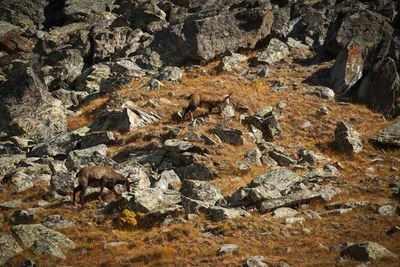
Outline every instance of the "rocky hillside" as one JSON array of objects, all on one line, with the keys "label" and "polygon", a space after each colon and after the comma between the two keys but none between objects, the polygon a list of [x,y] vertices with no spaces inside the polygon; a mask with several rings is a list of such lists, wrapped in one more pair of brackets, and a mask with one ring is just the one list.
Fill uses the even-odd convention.
[{"label": "rocky hillside", "polygon": [[[399,201],[400,197],[400,21],[398,1],[312,0],[297,1],[283,0],[63,0],[2,0],[0,4],[0,219],[0,266],[133,266],[137,265],[200,266],[398,266],[400,251]],[[117,184],[118,197],[106,188],[99,202],[99,188],[89,187],[84,198],[85,206],[72,205],[73,190],[78,184],[76,174],[81,168],[96,165],[112,166],[119,174],[134,178],[129,191]],[[193,94],[218,100],[231,93],[230,100],[217,104],[193,106],[191,112],[183,116]]]}]

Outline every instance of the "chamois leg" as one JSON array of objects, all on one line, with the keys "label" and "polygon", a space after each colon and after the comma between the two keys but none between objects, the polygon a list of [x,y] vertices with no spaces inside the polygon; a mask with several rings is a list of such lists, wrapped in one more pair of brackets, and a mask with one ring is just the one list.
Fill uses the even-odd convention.
[{"label": "chamois leg", "polygon": [[80,199],[80,203],[83,208],[84,205],[84,196],[86,192],[86,187],[84,186],[82,186],[81,190]]},{"label": "chamois leg", "polygon": [[73,200],[72,204],[75,206],[76,197],[76,193],[80,191],[81,191],[82,188],[80,184],[78,186],[74,188],[73,193]]},{"label": "chamois leg", "polygon": [[101,183],[101,187],[100,192],[98,198],[101,204],[103,201],[102,196],[101,198],[105,185],[106,182],[105,179],[102,179]]},{"label": "chamois leg", "polygon": [[195,110],[195,107],[193,105],[189,104],[189,105],[185,107],[184,111],[181,118],[181,124],[184,120],[185,116],[187,113],[187,112],[191,112]]}]

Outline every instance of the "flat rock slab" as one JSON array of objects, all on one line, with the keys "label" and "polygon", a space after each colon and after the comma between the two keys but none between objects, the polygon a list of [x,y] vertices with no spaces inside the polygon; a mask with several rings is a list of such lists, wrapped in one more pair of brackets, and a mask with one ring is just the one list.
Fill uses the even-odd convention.
[{"label": "flat rock slab", "polygon": [[238,245],[234,244],[226,244],[222,246],[218,249],[217,253],[218,255],[229,254],[227,253],[232,254],[237,253],[238,249]]},{"label": "flat rock slab", "polygon": [[10,259],[15,256],[19,254],[23,251],[19,244],[10,235],[4,234],[0,234],[0,266],[4,264]]},{"label": "flat rock slab", "polygon": [[30,225],[18,225],[11,228],[12,232],[20,239],[24,246],[30,248],[36,255],[47,254],[55,258],[61,259],[65,259],[65,255],[62,253],[61,249],[74,249],[76,245],[72,241],[62,234],[58,232],[48,228],[40,224],[34,224]]},{"label": "flat rock slab", "polygon": [[349,257],[355,260],[362,261],[369,261],[374,260],[385,257],[393,257],[398,258],[395,254],[388,250],[384,247],[376,243],[370,242],[362,242],[360,243],[354,244],[342,250],[340,254],[341,257]]}]

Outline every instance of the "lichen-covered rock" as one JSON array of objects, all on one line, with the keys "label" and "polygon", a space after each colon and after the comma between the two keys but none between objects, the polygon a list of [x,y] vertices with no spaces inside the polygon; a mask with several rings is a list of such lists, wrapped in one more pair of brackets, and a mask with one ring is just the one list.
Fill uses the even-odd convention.
[{"label": "lichen-covered rock", "polygon": [[211,207],[209,210],[210,214],[213,221],[220,221],[225,220],[242,217],[249,217],[252,215],[251,214],[239,208],[238,209],[234,209],[218,207]]},{"label": "lichen-covered rock", "polygon": [[352,125],[349,125],[343,122],[338,122],[336,126],[335,133],[335,141],[337,142],[339,150],[343,152],[344,153],[358,153],[362,151],[363,147],[362,140],[361,142],[360,136],[356,130],[354,129]]},{"label": "lichen-covered rock", "polygon": [[397,118],[390,124],[378,134],[371,137],[371,141],[377,144],[396,147],[400,147],[400,117],[398,118]]},{"label": "lichen-covered rock", "polygon": [[97,13],[103,12],[110,8],[115,1],[116,0],[98,0],[94,1],[90,0],[66,0],[64,5],[63,12],[65,16],[68,21],[80,21],[87,18],[90,15]]},{"label": "lichen-covered rock", "polygon": [[242,145],[244,142],[242,135],[243,135],[242,131],[235,129],[227,127],[217,127],[212,129],[209,131],[217,136],[218,136],[221,141],[232,145]]},{"label": "lichen-covered rock", "polygon": [[281,168],[277,169],[271,170],[254,178],[249,185],[249,187],[256,187],[260,185],[264,185],[267,184],[276,188],[279,190],[284,190],[291,186],[292,184],[301,180],[301,177],[296,174],[296,173],[284,168]]},{"label": "lichen-covered rock", "polygon": [[12,193],[17,193],[22,192],[28,189],[34,187],[35,183],[41,180],[49,180],[51,175],[51,171],[48,165],[44,164],[32,164],[31,166],[23,167],[19,167],[7,174],[7,178],[9,182],[17,186],[12,190]]},{"label": "lichen-covered rock", "polygon": [[176,67],[164,67],[159,73],[156,78],[159,80],[161,80],[171,82],[180,82],[182,78],[182,72],[180,68]]},{"label": "lichen-covered rock", "polygon": [[74,136],[70,133],[63,133],[51,139],[45,141],[34,146],[29,155],[31,157],[39,157],[47,155],[47,156],[54,157],[65,156],[75,148],[78,142],[74,138]]},{"label": "lichen-covered rock", "polygon": [[11,228],[11,230],[21,241],[23,245],[31,249],[35,254],[40,255],[44,253],[59,259],[65,259],[65,257],[61,250],[62,249],[74,249],[76,245],[72,241],[62,234],[56,231],[50,229],[40,224],[34,224],[30,225],[18,225]]},{"label": "lichen-covered rock", "polygon": [[25,224],[29,224],[35,221],[37,217],[36,215],[26,210],[15,210],[10,216],[10,223],[13,225]]},{"label": "lichen-covered rock", "polygon": [[22,249],[16,240],[15,240],[10,236],[6,234],[0,234],[0,265],[1,265],[5,264],[8,260],[16,256],[21,253],[22,253]]},{"label": "lichen-covered rock", "polygon": [[32,54],[25,54],[23,59],[13,61],[4,72],[5,72],[8,79],[0,84],[0,112],[6,116],[0,116],[0,130],[4,131],[12,135],[23,135],[26,137],[41,141],[67,131],[65,108],[59,100],[53,98],[50,94],[42,78],[39,74],[37,63],[38,57]]},{"label": "lichen-covered rock", "polygon": [[237,70],[241,68],[240,64],[248,59],[247,58],[247,57],[243,55],[235,53],[232,54],[232,55],[224,57],[219,64],[217,68],[218,68],[219,71],[230,71]]},{"label": "lichen-covered rock", "polygon": [[273,108],[269,106],[264,108],[249,116],[246,116],[244,122],[249,126],[253,126],[262,132],[262,136],[266,141],[279,139],[282,136],[283,132],[281,127],[276,116],[272,114],[273,112]]},{"label": "lichen-covered rock", "polygon": [[81,147],[82,149],[91,147],[96,146],[102,144],[109,145],[115,141],[115,138],[113,132],[109,131],[105,131],[103,132],[97,132],[91,133],[81,137],[80,140]]},{"label": "lichen-covered rock", "polygon": [[45,16],[44,12],[45,8],[48,4],[48,0],[42,0],[31,2],[27,2],[23,0],[8,0],[0,2],[0,20],[6,21],[11,23],[20,27],[24,30],[28,29],[29,27],[39,29],[43,28],[45,20]]},{"label": "lichen-covered rock", "polygon": [[[190,14],[181,16],[175,23],[170,23],[168,28],[155,34],[155,39],[152,45],[169,64],[182,63],[189,59],[209,61],[215,57],[229,51],[234,51],[240,48],[253,48],[257,42],[265,37],[269,34],[273,18],[270,12],[266,13],[264,3],[260,6],[254,6],[249,2],[244,2],[240,6],[238,1],[231,1],[227,2],[211,2],[203,4],[199,6],[199,12],[195,15]],[[181,5],[187,5],[185,1],[178,4]]]},{"label": "lichen-covered rock", "polygon": [[41,221],[41,224],[48,228],[55,229],[60,228],[64,228],[74,226],[74,223],[64,219],[62,215],[54,214],[56,215],[50,215]]},{"label": "lichen-covered rock", "polygon": [[68,155],[65,164],[68,170],[70,171],[72,170],[77,171],[81,166],[82,165],[88,165],[92,162],[96,164],[97,165],[95,159],[97,155],[105,157],[107,153],[108,149],[106,145],[102,144],[100,145],[84,149],[71,151]]},{"label": "lichen-covered rock", "polygon": [[357,93],[359,100],[366,104],[371,109],[376,112],[384,112],[387,117],[395,117],[400,114],[400,110],[397,103],[397,99],[400,95],[400,78],[395,60],[389,57],[386,57],[376,62],[373,67],[362,81]]},{"label": "lichen-covered rock", "polygon": [[184,180],[181,186],[180,193],[185,196],[193,199],[208,202],[212,203],[211,204],[211,205],[215,204],[218,200],[222,198],[221,190],[215,186],[203,181],[188,180]]},{"label": "lichen-covered rock", "polygon": [[104,113],[98,120],[94,122],[91,126],[92,131],[109,131],[116,130],[122,132],[128,132],[145,126],[153,123],[159,121],[160,117],[156,113],[152,112],[148,113],[138,109],[132,109],[124,108],[123,111],[113,111]]},{"label": "lichen-covered rock", "polygon": [[246,152],[244,156],[246,161],[252,164],[254,164],[259,166],[263,165],[261,163],[261,155],[262,157],[260,150],[257,148],[252,148],[247,151]]},{"label": "lichen-covered rock", "polygon": [[79,91],[83,91],[91,93],[102,91],[108,91],[111,85],[106,82],[111,76],[111,71],[110,67],[104,64],[99,63],[91,66],[91,67],[84,70],[81,76],[78,77],[76,83],[75,90]]},{"label": "lichen-covered rock", "polygon": [[275,210],[274,209],[273,216],[277,218],[288,217],[292,217],[298,214],[298,213],[295,209],[284,207],[280,208],[279,208]]},{"label": "lichen-covered rock", "polygon": [[340,252],[340,256],[343,257],[349,257],[355,260],[362,261],[370,261],[379,259],[384,257],[397,258],[395,254],[388,250],[384,247],[376,243],[370,242],[360,242],[362,243],[357,243],[350,246],[344,249]]},{"label": "lichen-covered rock", "polygon": [[289,49],[287,45],[278,39],[274,38],[272,38],[269,44],[265,50],[261,52],[257,55],[257,60],[261,63],[272,64],[277,62],[289,54]]},{"label": "lichen-covered rock", "polygon": [[70,193],[72,193],[75,181],[75,176],[71,175],[71,173],[62,171],[57,173],[53,174],[50,181],[50,190],[64,196]]}]

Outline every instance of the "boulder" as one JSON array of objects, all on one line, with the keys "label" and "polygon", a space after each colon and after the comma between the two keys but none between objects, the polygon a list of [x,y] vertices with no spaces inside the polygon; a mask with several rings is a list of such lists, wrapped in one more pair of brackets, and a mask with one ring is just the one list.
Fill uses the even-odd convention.
[{"label": "boulder", "polygon": [[388,117],[397,117],[400,113],[400,109],[397,98],[400,94],[400,78],[397,72],[396,61],[389,57],[378,60],[362,81],[357,93],[359,100],[367,105],[371,109],[376,112],[383,112]]},{"label": "boulder", "polygon": [[[84,149],[71,151],[68,155],[65,164],[68,170],[71,171],[78,171],[79,168],[83,165],[88,165],[92,162],[96,164],[97,165],[104,165],[104,163],[102,164],[98,164],[104,160],[101,156],[105,157],[107,153],[108,149],[106,145],[102,144],[100,145]],[[100,160],[98,162],[96,158]],[[108,160],[112,161],[111,159]]]},{"label": "boulder", "polygon": [[159,209],[169,207],[175,207],[181,200],[179,193],[175,191],[167,190],[162,190],[158,188],[144,188],[133,192],[123,193],[122,195],[122,199],[115,202],[117,203],[110,203],[109,206],[115,206],[126,208],[133,211],[147,213]]},{"label": "boulder", "polygon": [[235,244],[225,244],[218,249],[217,254],[217,255],[230,254],[237,254],[239,246]]},{"label": "boulder", "polygon": [[0,84],[0,112],[6,116],[0,116],[0,130],[4,131],[13,135],[21,135],[41,141],[54,136],[67,130],[66,117],[65,109],[61,102],[53,98],[50,94],[42,79],[38,73],[38,67],[35,61],[38,60],[35,55],[26,55],[27,59],[16,60],[5,70],[8,80]]},{"label": "boulder", "polygon": [[91,131],[111,131],[116,130],[122,132],[128,132],[145,126],[153,123],[159,121],[160,117],[156,113],[152,112],[147,113],[141,110],[137,109],[131,109],[125,108],[121,111],[116,110],[114,111],[106,112],[96,121],[91,125]]},{"label": "boulder", "polygon": [[266,140],[274,140],[278,139],[282,136],[283,132],[281,127],[276,116],[272,114],[273,108],[268,106],[264,108],[249,116],[245,117],[244,121],[249,127],[253,126],[254,127],[262,132],[262,137]]},{"label": "boulder", "polygon": [[260,6],[253,6],[251,1],[246,1],[239,5],[237,0],[228,2],[211,2],[200,6],[198,13],[185,15],[175,23],[170,23],[168,27],[164,30],[156,33],[154,41],[152,45],[168,63],[176,64],[181,63],[189,59],[201,61],[208,61],[228,51],[234,51],[240,48],[253,48],[259,40],[263,39],[269,34],[273,19],[271,12],[265,12],[264,3]]},{"label": "boulder", "polygon": [[4,21],[9,22],[20,27],[24,30],[29,28],[38,29],[42,29],[46,18],[44,12],[45,8],[48,4],[48,0],[42,0],[31,2],[27,2],[23,0],[8,0],[0,2],[0,20]]},{"label": "boulder", "polygon": [[400,117],[398,117],[390,124],[378,134],[377,134],[372,137],[371,136],[371,141],[376,144],[395,147],[400,147]]},{"label": "boulder", "polygon": [[213,205],[220,199],[222,199],[222,195],[220,189],[208,183],[203,181],[189,180],[184,180],[181,186],[180,193],[185,196],[189,198],[202,201],[211,203],[211,205]]},{"label": "boulder", "polygon": [[64,15],[69,22],[76,21],[81,21],[87,19],[89,15],[91,15],[105,11],[111,7],[116,0],[98,0],[94,1],[88,0],[66,0],[64,6],[63,11]]},{"label": "boulder", "polygon": [[316,86],[308,88],[312,91],[309,94],[318,96],[323,99],[334,99],[335,95],[335,93],[331,88],[322,86]]},{"label": "boulder", "polygon": [[231,209],[219,207],[211,207],[209,210],[209,211],[211,215],[211,219],[214,221],[219,221],[236,218],[245,217],[249,217],[252,215],[251,214],[239,208],[237,209]]},{"label": "boulder", "polygon": [[362,151],[363,147],[362,140],[361,142],[360,136],[356,130],[354,129],[352,125],[349,125],[343,122],[338,122],[335,129],[335,140],[338,145],[339,150],[344,153],[358,153]]},{"label": "boulder", "polygon": [[361,79],[363,72],[365,57],[363,53],[358,46],[354,45],[350,45],[340,51],[340,52],[336,58],[335,64],[332,66],[330,74],[330,83],[332,88],[337,95],[344,95]]},{"label": "boulder", "polygon": [[78,99],[79,94],[75,91],[61,88],[60,89],[53,91],[51,94],[53,97],[61,101],[65,107],[77,106],[79,103],[79,97]]},{"label": "boulder", "polygon": [[289,49],[287,45],[278,39],[274,38],[272,38],[269,43],[269,44],[266,49],[258,54],[257,55],[257,61],[261,63],[268,64],[270,65],[279,61],[289,54]]},{"label": "boulder", "polygon": [[17,236],[24,246],[29,248],[33,252],[37,255],[47,254],[55,258],[65,260],[66,256],[62,253],[61,249],[74,249],[76,244],[59,232],[52,230],[40,224],[33,224],[31,225],[18,225],[11,228],[12,233]]},{"label": "boulder", "polygon": [[93,132],[81,137],[80,140],[81,148],[83,149],[95,146],[102,144],[108,145],[112,144],[115,140],[115,138],[113,132],[109,131],[106,131],[102,132]]},{"label": "boulder", "polygon": [[52,157],[66,157],[67,154],[73,150],[74,150],[78,143],[74,137],[71,133],[64,133],[58,135],[51,139],[44,142],[40,143],[33,147],[33,148],[29,154],[30,157],[40,157],[46,155]]},{"label": "boulder", "polygon": [[337,169],[337,168],[332,165],[328,164],[325,164],[323,168],[314,168],[309,171],[305,176],[310,180],[327,178],[331,178],[338,177],[341,175]]},{"label": "boulder", "polygon": [[387,22],[385,18],[374,12],[366,10],[362,11],[356,9],[354,12],[349,12],[344,16],[338,16],[335,22],[330,27],[324,46],[325,51],[335,56],[339,55],[339,52],[346,48],[349,44],[361,52],[364,56],[373,54],[383,40],[389,40],[393,32],[391,25]]},{"label": "boulder", "polygon": [[267,172],[256,177],[250,182],[249,187],[256,187],[262,185],[266,185],[266,184],[278,189],[279,191],[284,190],[288,188],[293,184],[301,180],[301,177],[296,174],[296,173],[284,168],[281,168],[277,169],[271,170]]},{"label": "boulder", "polygon": [[293,164],[295,164],[298,162],[287,155],[281,152],[274,150],[269,152],[268,153],[269,157],[273,159],[279,166],[285,166],[287,167]]},{"label": "boulder", "polygon": [[139,27],[143,30],[152,34],[165,28],[169,25],[166,20],[167,16],[163,10],[159,8],[157,1],[153,0],[147,0],[138,4],[138,6],[134,9],[133,14],[129,19],[134,26]]},{"label": "boulder", "polygon": [[294,209],[285,207],[281,207],[283,208],[279,208],[275,210],[274,209],[273,216],[276,218],[289,217],[293,217],[299,213]]},{"label": "boulder", "polygon": [[10,222],[12,225],[27,224],[33,223],[36,219],[38,217],[34,214],[26,210],[15,210],[10,216]]},{"label": "boulder", "polygon": [[48,228],[52,229],[63,228],[74,226],[74,223],[64,219],[62,215],[54,214],[56,215],[50,215],[45,218],[41,221],[41,224]]},{"label": "boulder", "polygon": [[69,194],[73,192],[73,190],[75,183],[76,178],[68,172],[61,171],[53,175],[52,176],[50,182],[50,190],[64,196]]},{"label": "boulder", "polygon": [[9,235],[5,234],[0,234],[0,265],[6,264],[8,260],[16,256],[21,253],[23,251],[21,247],[16,240]]},{"label": "boulder", "polygon": [[111,76],[111,69],[109,66],[99,63],[101,64],[96,64],[84,70],[81,76],[79,76],[76,82],[75,90],[80,91],[84,91],[89,93],[93,93],[101,91],[108,91],[111,85],[107,81]]},{"label": "boulder", "polygon": [[262,165],[261,160],[261,155],[262,157],[260,150],[257,148],[252,148],[247,151],[246,152],[244,156],[246,161],[252,164],[254,164],[260,166]]},{"label": "boulder", "polygon": [[358,243],[351,245],[340,252],[340,256],[343,257],[349,257],[355,260],[360,261],[371,261],[379,259],[385,257],[394,258],[398,258],[395,254],[388,250],[384,247],[376,243],[370,242],[360,242],[362,243]]},{"label": "boulder", "polygon": [[248,59],[247,58],[247,57],[243,55],[235,53],[232,54],[232,55],[224,57],[219,64],[217,68],[219,72],[220,71],[229,71],[238,70],[241,68],[240,64]]},{"label": "boulder", "polygon": [[159,73],[156,78],[159,80],[171,82],[180,82],[182,78],[182,74],[183,76],[181,69],[177,67],[173,67],[169,66],[170,67],[164,67]]},{"label": "boulder", "polygon": [[229,144],[237,146],[238,145],[243,145],[244,141],[242,136],[243,134],[240,130],[232,128],[230,128],[226,126],[220,126],[222,127],[217,127],[210,130],[210,132],[218,136],[221,141]]},{"label": "boulder", "polygon": [[33,187],[38,181],[43,180],[50,180],[51,174],[52,172],[47,164],[40,164],[34,163],[24,167],[19,167],[6,174],[4,182],[6,181],[10,182],[16,186],[12,191],[12,193],[17,193],[22,192],[28,189]]}]

